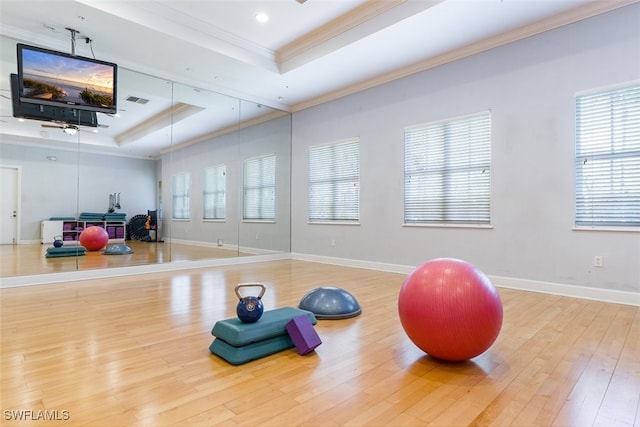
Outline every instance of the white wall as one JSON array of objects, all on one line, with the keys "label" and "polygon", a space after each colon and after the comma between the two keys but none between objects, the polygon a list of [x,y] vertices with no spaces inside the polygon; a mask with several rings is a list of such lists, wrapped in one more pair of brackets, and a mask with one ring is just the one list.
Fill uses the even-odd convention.
[{"label": "white wall", "polygon": [[[630,6],[436,68],[319,106],[295,113],[293,117],[292,200],[292,253],[412,266],[437,257],[456,257],[474,263],[487,274],[545,282],[636,292],[640,289],[640,232],[574,231],[574,101],[576,92],[628,82],[640,78],[640,4]],[[492,111],[492,229],[403,227],[403,130],[405,126],[458,116],[484,110]],[[361,140],[361,224],[356,226],[308,224],[307,192],[308,146],[356,136]],[[604,268],[593,267],[595,254],[604,257]]]},{"label": "white wall", "polygon": [[[127,221],[136,214],[146,214],[148,209],[156,209],[156,161],[98,154],[93,154],[45,147],[41,144],[36,146],[22,145],[22,141],[12,141],[11,137],[4,135],[0,147],[0,163],[9,166],[21,166],[21,197],[20,238],[23,242],[40,241],[40,221],[56,216],[65,216],[78,217],[81,212],[107,213],[109,206],[109,194],[120,192],[120,203],[122,207],[118,212],[127,214]],[[56,161],[47,160],[47,156],[56,156]]]}]

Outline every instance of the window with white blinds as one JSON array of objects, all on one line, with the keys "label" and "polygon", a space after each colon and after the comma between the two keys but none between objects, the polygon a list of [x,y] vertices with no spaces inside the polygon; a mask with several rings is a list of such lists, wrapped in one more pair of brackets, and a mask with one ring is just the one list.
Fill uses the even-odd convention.
[{"label": "window with white blinds", "polygon": [[243,216],[244,220],[269,221],[275,220],[275,184],[276,156],[273,154],[245,160],[244,165],[244,193]]},{"label": "window with white blinds", "polygon": [[589,226],[640,227],[640,85],[634,85],[593,93],[578,95],[576,99],[575,214],[575,226]]},{"label": "window with white blinds", "polygon": [[225,219],[226,191],[226,166],[222,164],[208,168],[203,171],[203,219],[214,219],[221,220]]},{"label": "window with white blinds", "polygon": [[404,220],[405,224],[471,225],[490,225],[491,173],[491,115],[488,111],[471,115],[409,127],[405,128],[405,175]]},{"label": "window with white blinds", "polygon": [[309,147],[309,222],[359,222],[359,198],[360,194],[359,161],[359,139],[355,138],[334,143]]},{"label": "window with white blinds", "polygon": [[190,219],[190,173],[184,173],[172,176],[172,219]]}]

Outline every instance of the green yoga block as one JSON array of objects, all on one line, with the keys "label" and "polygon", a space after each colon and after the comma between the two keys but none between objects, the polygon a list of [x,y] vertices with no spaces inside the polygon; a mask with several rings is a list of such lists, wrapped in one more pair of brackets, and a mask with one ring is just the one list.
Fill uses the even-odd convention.
[{"label": "green yoga block", "polygon": [[313,312],[292,307],[283,307],[277,309],[265,311],[260,319],[254,323],[242,323],[237,317],[216,322],[211,332],[213,336],[223,340],[231,346],[240,347],[248,344],[265,340],[283,335],[287,335],[286,324],[292,319],[301,315],[307,315],[313,326],[318,322]]},{"label": "green yoga block", "polygon": [[76,246],[64,247],[64,246],[59,248],[51,247],[47,248],[46,254],[46,258],[62,257],[73,256],[82,256],[86,254],[86,249],[81,246]]},{"label": "green yoga block", "polygon": [[79,252],[81,253],[72,253],[52,254],[48,253],[44,256],[47,258],[69,257],[81,256],[85,256],[85,253],[83,252]]},{"label": "green yoga block", "polygon": [[239,365],[288,349],[293,348],[294,344],[289,335],[286,334],[255,342],[242,346],[233,346],[219,338],[215,338],[209,348],[210,352],[220,357],[232,365]]}]

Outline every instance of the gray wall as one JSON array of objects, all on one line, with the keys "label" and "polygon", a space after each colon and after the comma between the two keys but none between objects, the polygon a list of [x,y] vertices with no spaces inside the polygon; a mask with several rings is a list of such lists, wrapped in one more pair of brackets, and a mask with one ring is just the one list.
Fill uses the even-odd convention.
[{"label": "gray wall", "polygon": [[[538,281],[635,292],[640,288],[640,234],[636,232],[574,231],[574,101],[576,92],[628,82],[640,78],[640,5],[636,4],[439,67],[322,105],[295,113],[293,117],[292,202],[292,252],[297,253],[408,266],[415,266],[435,257],[456,257],[474,263],[487,274]],[[413,227],[403,227],[403,130],[405,126],[458,116],[484,110],[492,110],[492,229]],[[307,192],[308,146],[357,136],[361,139],[361,224],[356,226],[308,224]],[[594,255],[604,256],[604,268],[594,268]]]},{"label": "gray wall", "polygon": [[[81,212],[107,212],[109,205],[109,193],[121,192],[120,201],[122,208],[116,212],[127,213],[127,221],[136,214],[146,214],[148,209],[154,209],[156,205],[156,161],[98,154],[86,153],[70,150],[55,149],[44,146],[15,145],[9,136],[3,135],[0,145],[0,163],[7,166],[20,166],[22,170],[21,179],[21,200],[20,237],[21,241],[40,241],[40,222],[53,216],[72,216],[77,218]],[[46,156],[56,156],[56,161],[48,161]]]}]

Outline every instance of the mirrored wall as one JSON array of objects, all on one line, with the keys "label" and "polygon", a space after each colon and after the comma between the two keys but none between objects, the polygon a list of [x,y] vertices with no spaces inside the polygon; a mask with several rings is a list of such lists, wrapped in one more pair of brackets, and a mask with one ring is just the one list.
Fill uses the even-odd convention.
[{"label": "mirrored wall", "polygon": [[[0,146],[0,166],[17,172],[18,225],[14,244],[10,241],[1,245],[2,277],[258,255],[290,251],[290,197],[291,115],[264,105],[121,68],[118,75],[118,115],[97,114],[98,126],[87,126],[79,119],[74,124],[78,132],[67,132],[64,123],[17,119],[13,117],[9,74],[15,73],[15,40],[2,38],[2,130]],[[92,225],[100,225],[109,233],[108,252],[103,249],[63,256],[48,256],[47,251],[59,236],[65,249],[78,245],[79,232]],[[3,200],[3,210],[11,207]]]}]

